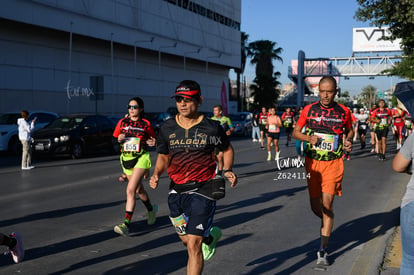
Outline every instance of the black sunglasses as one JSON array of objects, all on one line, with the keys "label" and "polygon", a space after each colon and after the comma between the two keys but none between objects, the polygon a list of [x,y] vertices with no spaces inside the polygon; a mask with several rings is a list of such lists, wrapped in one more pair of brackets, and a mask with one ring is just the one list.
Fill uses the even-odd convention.
[{"label": "black sunglasses", "polygon": [[184,100],[185,103],[188,103],[193,101],[193,100],[192,98],[188,98],[181,96],[175,96],[175,99],[177,103],[179,103]]},{"label": "black sunglasses", "polygon": [[139,106],[137,105],[128,105],[128,109],[132,109],[135,110],[139,108]]}]

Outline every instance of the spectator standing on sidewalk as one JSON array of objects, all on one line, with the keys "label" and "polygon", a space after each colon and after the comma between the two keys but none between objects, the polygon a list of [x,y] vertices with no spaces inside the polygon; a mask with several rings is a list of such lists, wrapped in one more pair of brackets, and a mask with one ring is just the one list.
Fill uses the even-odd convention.
[{"label": "spectator standing on sidewalk", "polygon": [[260,142],[260,129],[259,118],[259,114],[256,112],[255,111],[252,121],[252,141],[255,142]]},{"label": "spectator standing on sidewalk", "polygon": [[[400,275],[410,275],[414,274],[414,178],[412,175],[407,185],[406,191],[402,199],[400,217],[401,240],[402,248],[402,260],[400,270]],[[413,168],[412,161],[414,158],[414,135],[410,135],[406,140],[399,151],[393,159],[392,167],[395,172],[407,172],[412,174],[414,169]]]},{"label": "spectator standing on sidewalk", "polygon": [[18,127],[19,139],[22,144],[22,162],[21,169],[24,170],[30,170],[34,168],[35,167],[31,165],[31,159],[32,151],[30,143],[31,138],[31,134],[34,128],[34,124],[36,120],[36,118],[35,118],[30,122],[27,121],[29,114],[30,113],[26,110],[22,110],[21,115],[22,117],[17,120]]}]

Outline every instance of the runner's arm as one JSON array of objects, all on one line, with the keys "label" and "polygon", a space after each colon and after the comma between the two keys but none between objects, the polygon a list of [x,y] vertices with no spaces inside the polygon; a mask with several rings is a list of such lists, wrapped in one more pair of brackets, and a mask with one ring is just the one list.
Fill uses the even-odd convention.
[{"label": "runner's arm", "polygon": [[281,128],[282,126],[283,128],[282,122],[279,116],[277,116],[277,127]]},{"label": "runner's arm", "polygon": [[407,169],[411,162],[412,161],[407,159],[399,152],[398,152],[393,159],[392,168],[395,172],[404,173],[402,172],[407,172]]},{"label": "runner's arm", "polygon": [[232,170],[234,159],[234,151],[232,146],[231,143],[223,152],[224,171],[225,170],[224,176],[230,181],[231,185],[231,187],[235,187],[237,183],[237,177],[235,173]]},{"label": "runner's arm", "polygon": [[156,189],[158,185],[159,181],[159,178],[168,166],[169,155],[167,154],[160,154],[159,152],[157,159],[152,177],[151,176],[150,181],[149,183],[151,188]]},{"label": "runner's arm", "polygon": [[313,135],[311,136],[304,134],[301,132],[303,127],[300,127],[297,123],[293,131],[292,136],[292,137],[301,141],[305,141],[310,143],[314,145],[317,143],[319,138],[317,136]]},{"label": "runner's arm", "polygon": [[346,151],[351,152],[352,150],[352,142],[354,134],[352,127],[350,128],[345,130],[345,140],[343,149]]}]

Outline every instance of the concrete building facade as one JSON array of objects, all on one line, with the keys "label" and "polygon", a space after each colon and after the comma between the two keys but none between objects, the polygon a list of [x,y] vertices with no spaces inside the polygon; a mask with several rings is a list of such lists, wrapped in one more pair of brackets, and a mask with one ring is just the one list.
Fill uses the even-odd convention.
[{"label": "concrete building facade", "polygon": [[0,112],[17,111],[22,109],[55,111],[59,113],[90,112],[117,115],[125,113],[128,99],[134,96],[140,96],[144,99],[146,112],[162,112],[175,105],[171,97],[176,86],[182,79],[193,79],[200,83],[204,100],[200,110],[211,111],[212,106],[221,102],[221,91],[223,83],[228,87],[228,69],[240,67],[240,34],[241,0],[30,0],[3,0],[0,13]]}]

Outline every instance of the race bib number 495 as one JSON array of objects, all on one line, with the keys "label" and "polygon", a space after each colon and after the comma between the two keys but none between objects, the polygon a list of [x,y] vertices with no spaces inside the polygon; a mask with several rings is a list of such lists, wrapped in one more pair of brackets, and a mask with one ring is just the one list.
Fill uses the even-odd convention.
[{"label": "race bib number 495", "polygon": [[320,139],[320,143],[319,141],[317,145],[314,145],[314,148],[319,151],[323,151],[332,152],[337,150],[338,148],[339,135],[333,135],[327,134],[315,133],[315,136],[318,136]]},{"label": "race bib number 495", "polygon": [[139,152],[140,150],[140,138],[128,138],[128,139],[123,145],[123,151],[126,152]]}]

